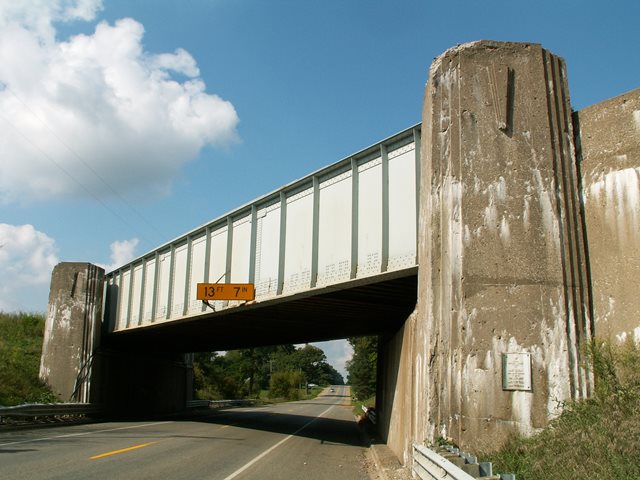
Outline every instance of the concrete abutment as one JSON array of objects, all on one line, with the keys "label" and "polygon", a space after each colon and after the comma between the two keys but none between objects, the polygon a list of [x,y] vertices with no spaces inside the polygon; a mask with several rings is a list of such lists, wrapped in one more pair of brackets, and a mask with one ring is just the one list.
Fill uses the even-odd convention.
[{"label": "concrete abutment", "polygon": [[[425,323],[427,355],[431,360],[424,370],[428,393],[424,428],[427,438],[450,437],[462,446],[494,449],[513,432],[531,434],[542,428],[558,413],[556,405],[566,400],[586,397],[590,390],[589,374],[581,369],[580,345],[591,336],[588,312],[586,265],[580,200],[565,62],[538,45],[482,41],[453,48],[434,61],[430,71],[423,110],[423,138],[429,146],[423,147],[421,221],[418,314]],[[530,366],[532,387],[514,391],[503,389],[502,354],[525,353]]]},{"label": "concrete abutment", "polygon": [[[420,214],[418,307],[402,328],[383,342],[379,412],[382,435],[399,458],[409,461],[411,442],[435,442],[439,436],[449,438],[467,449],[496,450],[512,433],[530,435],[544,428],[558,413],[563,401],[589,397],[593,381],[581,355],[583,345],[594,337],[620,342],[630,338],[640,343],[640,300],[633,285],[640,272],[640,89],[574,113],[571,108],[564,61],[536,44],[481,41],[452,48],[436,59],[430,69],[423,110]],[[504,389],[502,354],[522,353],[531,366],[531,389]]]},{"label": "concrete abutment", "polygon": [[60,263],[53,269],[40,370],[40,377],[63,402],[87,402],[103,405],[108,412],[118,414],[147,414],[178,411],[183,409],[192,392],[192,368],[185,355],[118,351],[104,346],[102,337],[103,323],[102,308],[104,284],[104,269],[87,263]]},{"label": "concrete abutment", "polygon": [[580,162],[588,245],[590,260],[590,275],[593,292],[593,322],[597,336],[615,341],[633,340],[640,343],[640,304],[638,292],[638,280],[640,276],[640,88],[633,91],[589,107],[575,113],[574,118],[580,130],[578,154]]},{"label": "concrete abutment", "polygon": [[104,280],[104,269],[87,263],[62,263],[53,268],[40,369],[40,377],[62,401],[88,402],[95,394],[95,385],[91,383],[93,355],[100,342]]}]

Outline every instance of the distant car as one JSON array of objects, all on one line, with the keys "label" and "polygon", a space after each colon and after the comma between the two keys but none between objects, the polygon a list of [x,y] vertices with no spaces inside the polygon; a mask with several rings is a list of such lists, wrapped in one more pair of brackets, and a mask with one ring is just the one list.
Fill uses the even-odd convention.
[{"label": "distant car", "polygon": [[330,388],[330,393],[334,393],[335,391],[335,389],[334,388]]}]

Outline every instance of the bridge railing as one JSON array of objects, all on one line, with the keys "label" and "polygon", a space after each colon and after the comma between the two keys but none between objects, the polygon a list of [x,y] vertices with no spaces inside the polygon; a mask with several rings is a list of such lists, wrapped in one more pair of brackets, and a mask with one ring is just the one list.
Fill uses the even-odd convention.
[{"label": "bridge railing", "polygon": [[[196,283],[255,283],[258,301],[373,275],[415,267],[417,263],[417,237],[420,141],[420,124],[410,128],[224,215],[169,242],[108,274],[106,308],[110,331],[122,330],[204,313],[206,308],[196,297]],[[241,302],[215,301],[212,306],[217,310],[236,306]]]}]

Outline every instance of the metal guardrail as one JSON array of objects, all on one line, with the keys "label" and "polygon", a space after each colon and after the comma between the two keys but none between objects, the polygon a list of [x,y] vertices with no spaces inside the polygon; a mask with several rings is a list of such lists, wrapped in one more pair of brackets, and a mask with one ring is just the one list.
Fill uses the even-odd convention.
[{"label": "metal guardrail", "polygon": [[462,451],[450,445],[441,446],[435,451],[423,445],[413,444],[413,474],[422,480],[464,480],[485,479],[516,480],[516,475],[511,473],[503,474],[493,474],[492,462],[479,462],[476,456]]},{"label": "metal guardrail", "polygon": [[186,405],[188,409],[199,408],[220,408],[238,406],[254,405],[257,400],[249,399],[244,400],[195,400],[187,401],[187,405]]},{"label": "metal guardrail", "polygon": [[[0,407],[0,421],[4,418],[25,418],[48,417],[57,417],[77,415],[85,415],[98,414],[103,412],[103,407],[97,404],[81,403],[36,403],[5,407]],[[235,406],[251,405],[255,404],[255,400],[195,400],[187,402],[187,408],[221,408]]]},{"label": "metal guardrail", "polygon": [[377,421],[377,415],[376,411],[372,408],[369,408],[364,405],[362,405],[362,409],[366,416],[371,422],[372,424],[376,425]]},{"label": "metal guardrail", "polygon": [[440,455],[426,447],[421,445],[413,444],[413,472],[422,480],[430,480],[434,479],[449,480],[475,480],[473,477]]},{"label": "metal guardrail", "polygon": [[0,420],[4,417],[8,418],[19,417],[53,417],[75,415],[85,415],[101,413],[102,409],[102,405],[83,403],[47,403],[45,404],[26,404],[8,407],[0,407]]}]

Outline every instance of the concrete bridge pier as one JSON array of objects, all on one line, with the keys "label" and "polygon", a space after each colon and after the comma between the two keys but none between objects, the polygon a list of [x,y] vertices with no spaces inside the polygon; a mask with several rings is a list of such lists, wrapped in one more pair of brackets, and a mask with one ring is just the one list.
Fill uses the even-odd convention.
[{"label": "concrete bridge pier", "polygon": [[482,449],[498,448],[512,433],[531,434],[546,426],[559,412],[558,407],[562,401],[588,396],[591,387],[589,374],[581,368],[581,346],[592,334],[584,230],[566,71],[563,60],[536,44],[480,41],[451,48],[432,63],[424,99],[421,156],[418,307],[398,332],[384,341],[381,352],[385,360],[379,379],[384,386],[378,401],[384,437],[400,459],[410,460],[410,442],[433,442],[439,437],[451,438],[459,445]]},{"label": "concrete bridge pier", "polygon": [[129,352],[112,349],[101,340],[101,334],[104,329],[102,312],[105,275],[103,268],[87,263],[60,263],[53,269],[40,370],[40,377],[62,401],[87,402],[101,404],[110,412],[121,414],[171,412],[183,409],[187,400],[191,399],[192,389],[192,369],[189,356],[184,354],[162,354],[145,351]]},{"label": "concrete bridge pier", "polygon": [[50,290],[48,312],[46,320],[40,370],[40,377],[62,401],[90,402],[96,395],[96,385],[92,383],[94,354],[100,343],[104,281],[104,269],[88,263],[60,263],[53,270]]}]

